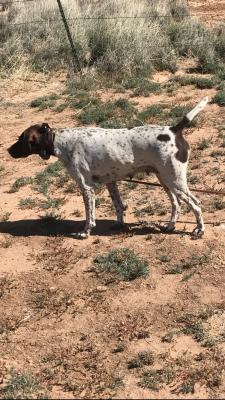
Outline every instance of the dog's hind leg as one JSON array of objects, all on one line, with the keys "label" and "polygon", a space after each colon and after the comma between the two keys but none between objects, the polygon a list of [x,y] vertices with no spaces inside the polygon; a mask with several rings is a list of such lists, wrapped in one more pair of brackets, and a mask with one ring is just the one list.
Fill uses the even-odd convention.
[{"label": "dog's hind leg", "polygon": [[179,215],[180,211],[180,201],[179,199],[173,191],[173,190],[165,185],[159,174],[157,174],[158,179],[160,183],[166,192],[171,202],[171,208],[172,206],[171,215],[170,221],[167,224],[163,226],[162,230],[166,232],[173,232],[175,228],[175,225]]},{"label": "dog's hind leg", "polygon": [[181,200],[191,207],[192,210],[195,215],[197,223],[197,225],[193,232],[193,235],[197,237],[201,237],[204,233],[205,228],[204,225],[201,208],[198,204],[196,204],[198,200],[188,191],[190,190],[184,190],[181,189],[177,190],[177,195],[179,198]]},{"label": "dog's hind leg", "polygon": [[127,208],[123,203],[121,199],[117,184],[115,183],[117,182],[112,182],[107,184],[107,188],[113,203],[116,211],[117,217],[117,221],[119,225],[124,225],[124,212],[126,209]]}]

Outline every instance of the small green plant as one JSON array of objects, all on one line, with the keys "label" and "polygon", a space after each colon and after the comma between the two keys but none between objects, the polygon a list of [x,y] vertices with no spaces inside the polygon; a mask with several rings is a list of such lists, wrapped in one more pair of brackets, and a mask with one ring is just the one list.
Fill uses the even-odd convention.
[{"label": "small green plant", "polygon": [[185,75],[183,76],[177,76],[171,79],[173,80],[170,81],[178,83],[182,86],[193,85],[200,89],[209,89],[215,87],[216,83],[215,80],[211,79],[204,78],[197,76],[191,76]]},{"label": "small green plant", "polygon": [[89,103],[86,108],[82,111],[78,117],[80,121],[84,124],[96,124],[102,127],[107,128],[121,128],[126,126],[129,122],[133,114],[136,114],[136,110],[134,106],[126,99],[121,98],[117,100],[112,102],[106,102],[104,103],[99,100],[97,103],[93,104]]},{"label": "small green plant", "polygon": [[198,150],[202,150],[207,149],[210,145],[210,141],[207,139],[203,139],[202,141],[198,143],[197,148]]},{"label": "small green plant", "polygon": [[20,199],[19,203],[19,207],[22,209],[31,209],[35,207],[36,205],[36,201],[34,199],[28,198],[24,198],[26,199]]},{"label": "small green plant", "polygon": [[69,107],[73,109],[81,109],[86,108],[91,105],[97,105],[101,103],[100,99],[96,97],[92,96],[91,96],[86,92],[82,90],[78,91],[77,91],[75,95],[69,97],[68,102]]},{"label": "small green plant", "polygon": [[21,177],[17,179],[16,180],[13,184],[10,190],[9,189],[9,193],[13,193],[18,191],[21,187],[31,184],[32,184],[33,180],[31,177]]},{"label": "small green plant", "polygon": [[4,387],[0,389],[0,393],[3,397],[1,398],[6,399],[11,399],[9,398],[18,399],[29,399],[33,397],[35,393],[40,390],[39,389],[36,380],[33,375],[32,375],[28,373],[19,373],[12,370],[11,372],[11,376]]},{"label": "small green plant", "polygon": [[68,105],[67,103],[63,103],[61,104],[60,104],[54,108],[54,112],[59,113],[63,112],[68,106]]},{"label": "small green plant", "polygon": [[121,280],[130,281],[142,276],[146,277],[148,273],[148,266],[147,262],[134,253],[133,251],[127,248],[121,248],[113,250],[108,253],[102,255],[98,255],[94,260],[95,266],[102,272],[109,272],[114,274]]},{"label": "small green plant", "polygon": [[159,93],[161,89],[161,87],[160,83],[155,82],[139,77],[134,77],[127,79],[124,83],[124,87],[127,89],[132,89],[133,91],[133,95],[136,96],[148,96],[152,93]]},{"label": "small green plant", "polygon": [[55,208],[57,209],[66,201],[62,198],[53,198],[47,197],[47,199],[42,201],[39,203],[39,207],[44,210],[47,210],[51,208],[53,209]]},{"label": "small green plant", "polygon": [[210,156],[214,158],[221,157],[225,155],[225,152],[222,150],[216,150],[212,152],[211,152]]},{"label": "small green plant", "polygon": [[38,192],[46,195],[48,191],[48,189],[54,178],[59,178],[64,172],[64,168],[61,162],[57,161],[54,163],[49,165],[41,172],[37,174],[36,175],[33,181],[35,190],[39,191]]},{"label": "small green plant", "polygon": [[115,390],[120,389],[118,388],[124,387],[124,383],[122,379],[123,378],[117,377],[115,378],[114,378],[109,386],[110,389]]},{"label": "small green plant", "polygon": [[192,106],[176,106],[172,107],[172,108],[168,114],[168,116],[174,119],[177,118],[181,118],[188,112],[192,109]]},{"label": "small green plant", "polygon": [[211,259],[211,257],[210,252],[208,252],[202,255],[193,255],[188,259],[183,261],[179,264],[169,268],[168,269],[166,272],[168,274],[181,274],[185,271],[202,266],[208,263]]},{"label": "small green plant", "polygon": [[98,208],[102,205],[103,201],[104,203],[104,198],[100,197],[96,197],[95,205],[97,209]]},{"label": "small green plant", "polygon": [[172,383],[175,378],[176,375],[175,368],[171,366],[169,366],[162,369],[153,370],[146,372],[143,373],[143,375],[142,379],[139,383],[140,387],[146,388],[150,390],[157,391],[161,388],[163,384],[168,384]]},{"label": "small green plant", "polygon": [[194,391],[195,382],[190,380],[191,381],[187,381],[183,383],[180,387],[177,392],[182,394],[186,394],[190,393],[194,394],[195,390]]},{"label": "small green plant", "polygon": [[171,261],[171,257],[165,254],[161,254],[163,255],[160,255],[159,260],[163,263],[170,262]]},{"label": "small green plant", "polygon": [[212,103],[218,104],[220,106],[225,106],[225,90],[223,90],[219,91],[214,97],[213,96]]},{"label": "small green plant", "polygon": [[55,106],[56,100],[60,99],[60,96],[56,94],[51,94],[53,95],[40,97],[32,101],[30,105],[33,108],[38,108],[40,112],[41,111],[47,108],[53,108],[51,107]]},{"label": "small green plant", "polygon": [[191,185],[192,184],[193,185],[199,182],[199,177],[197,176],[192,175],[194,176],[189,176],[189,179],[188,179]]},{"label": "small green plant", "polygon": [[149,119],[153,117],[158,117],[162,114],[163,110],[163,108],[160,104],[157,104],[150,106],[146,108],[138,114],[137,118],[144,122],[145,122]]},{"label": "small green plant", "polygon": [[202,342],[205,338],[205,332],[201,322],[194,321],[190,321],[188,322],[187,322],[186,326],[183,330],[183,333],[187,335],[191,335],[197,342]]},{"label": "small green plant", "polygon": [[131,104],[129,100],[125,98],[120,98],[115,101],[114,102],[115,107],[116,107],[122,110],[127,113],[134,113],[136,111],[135,107]]},{"label": "small green plant", "polygon": [[108,103],[104,103],[97,105],[91,105],[81,112],[81,113],[78,117],[82,124],[88,125],[89,124],[99,124],[113,117],[113,116],[115,110],[115,106],[110,102]]},{"label": "small green plant", "polygon": [[221,198],[217,198],[213,200],[212,205],[212,209],[216,211],[225,209],[225,200],[224,202]]},{"label": "small green plant", "polygon": [[152,352],[150,351],[141,351],[143,352],[139,352],[137,356],[128,362],[127,367],[128,365],[128,369],[132,369],[137,368],[144,366],[151,365],[154,363],[154,356]]}]

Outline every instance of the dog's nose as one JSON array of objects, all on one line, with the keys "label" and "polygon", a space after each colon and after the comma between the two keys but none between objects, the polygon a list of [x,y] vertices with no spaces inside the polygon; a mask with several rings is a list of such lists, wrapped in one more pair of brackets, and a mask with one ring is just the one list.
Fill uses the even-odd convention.
[{"label": "dog's nose", "polygon": [[10,146],[7,150],[11,157],[16,158],[18,158],[18,155],[14,147],[12,146]]}]

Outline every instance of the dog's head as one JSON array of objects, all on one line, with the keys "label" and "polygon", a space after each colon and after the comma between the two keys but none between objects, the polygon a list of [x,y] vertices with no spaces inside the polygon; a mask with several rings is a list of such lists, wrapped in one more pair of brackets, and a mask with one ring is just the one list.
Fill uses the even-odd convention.
[{"label": "dog's head", "polygon": [[32,154],[37,154],[45,160],[49,159],[51,155],[54,155],[54,135],[52,130],[46,122],[41,125],[37,124],[38,125],[33,125],[28,128],[21,134],[16,142],[10,147],[8,149],[9,154],[14,158],[22,158],[27,157]]}]

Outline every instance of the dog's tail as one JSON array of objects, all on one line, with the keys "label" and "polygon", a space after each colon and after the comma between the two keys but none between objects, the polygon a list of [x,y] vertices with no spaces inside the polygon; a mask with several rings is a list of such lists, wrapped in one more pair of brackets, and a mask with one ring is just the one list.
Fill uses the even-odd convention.
[{"label": "dog's tail", "polygon": [[186,114],[183,118],[177,125],[172,127],[171,130],[175,133],[180,133],[182,132],[184,128],[188,127],[193,119],[204,109],[208,102],[208,97],[204,97],[196,106],[196,107],[192,109],[189,113]]}]

